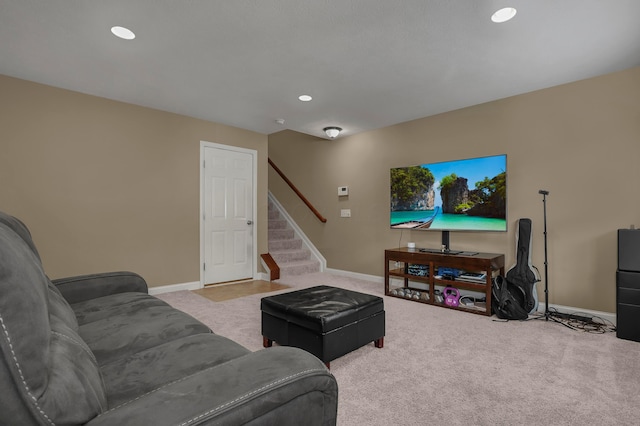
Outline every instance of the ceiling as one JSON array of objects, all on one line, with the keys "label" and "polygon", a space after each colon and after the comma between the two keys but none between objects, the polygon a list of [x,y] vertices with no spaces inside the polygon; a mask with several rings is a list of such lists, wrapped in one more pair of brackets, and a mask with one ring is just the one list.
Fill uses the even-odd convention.
[{"label": "ceiling", "polygon": [[[339,126],[349,135],[640,65],[640,1],[636,0],[139,0],[0,0],[0,74],[270,134],[286,129],[324,137],[323,126]],[[517,8],[515,19],[499,25],[490,21],[493,12],[506,5]],[[110,34],[111,26],[126,26],[136,33],[136,39],[127,42]],[[297,100],[300,94],[312,95],[311,103]]]}]

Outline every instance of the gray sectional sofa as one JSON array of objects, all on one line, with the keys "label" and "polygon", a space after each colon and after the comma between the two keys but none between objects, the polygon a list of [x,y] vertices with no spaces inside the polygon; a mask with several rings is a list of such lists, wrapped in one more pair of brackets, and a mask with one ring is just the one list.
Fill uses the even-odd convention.
[{"label": "gray sectional sofa", "polygon": [[0,212],[0,425],[241,425],[332,425],[336,423],[337,405],[337,383],[320,359],[296,348],[276,347],[253,352],[226,338],[215,334],[202,323],[147,293],[147,285],[139,275],[123,272],[91,275],[51,281],[46,275],[29,231],[19,219]]}]

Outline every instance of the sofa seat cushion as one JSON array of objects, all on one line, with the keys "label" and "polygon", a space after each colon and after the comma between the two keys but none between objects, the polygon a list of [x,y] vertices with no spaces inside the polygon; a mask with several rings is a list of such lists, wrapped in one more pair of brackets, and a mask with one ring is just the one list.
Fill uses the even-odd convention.
[{"label": "sofa seat cushion", "polygon": [[210,333],[188,336],[175,340],[117,359],[102,366],[101,371],[105,385],[108,402],[110,409],[114,407],[157,389],[162,386],[217,365],[221,364],[250,353],[246,348],[224,337]]},{"label": "sofa seat cushion", "polygon": [[197,334],[210,334],[211,330],[202,323],[185,313],[175,309],[160,300],[148,295],[133,293],[123,293],[94,299],[90,301],[72,305],[80,317],[87,307],[94,303],[98,305],[103,304],[107,316],[90,322],[80,323],[78,332],[95,355],[99,367],[115,360],[128,357],[141,351],[152,348],[164,343],[184,337]]},{"label": "sofa seat cushion", "polygon": [[151,296],[145,293],[139,293],[125,292],[96,298],[81,302],[70,304],[79,325],[83,325],[89,323],[99,321],[113,316],[126,315],[152,307],[163,306],[168,306],[165,302],[157,298]]}]

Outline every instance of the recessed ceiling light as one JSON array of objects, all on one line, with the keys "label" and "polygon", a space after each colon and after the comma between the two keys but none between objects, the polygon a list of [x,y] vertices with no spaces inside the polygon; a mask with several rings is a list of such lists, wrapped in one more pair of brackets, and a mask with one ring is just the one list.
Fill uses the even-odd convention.
[{"label": "recessed ceiling light", "polygon": [[309,95],[300,95],[298,98],[300,101],[307,102],[312,100],[312,97]]},{"label": "recessed ceiling light", "polygon": [[502,23],[507,21],[511,19],[516,15],[517,11],[515,8],[510,7],[506,7],[497,11],[492,15],[491,20],[496,23]]},{"label": "recessed ceiling light", "polygon": [[111,28],[111,32],[116,36],[123,39],[127,40],[131,40],[135,38],[135,34],[130,30],[127,28],[119,26],[115,26]]}]

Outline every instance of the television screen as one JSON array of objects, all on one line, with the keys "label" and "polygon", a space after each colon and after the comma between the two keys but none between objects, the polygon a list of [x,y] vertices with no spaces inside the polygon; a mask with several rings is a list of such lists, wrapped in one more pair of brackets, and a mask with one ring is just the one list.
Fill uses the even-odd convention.
[{"label": "television screen", "polygon": [[507,231],[506,172],[506,155],[492,156],[418,165],[408,167],[392,168],[390,172],[390,225],[392,229],[405,229],[451,231]]}]

